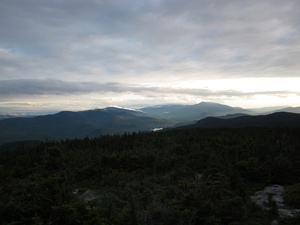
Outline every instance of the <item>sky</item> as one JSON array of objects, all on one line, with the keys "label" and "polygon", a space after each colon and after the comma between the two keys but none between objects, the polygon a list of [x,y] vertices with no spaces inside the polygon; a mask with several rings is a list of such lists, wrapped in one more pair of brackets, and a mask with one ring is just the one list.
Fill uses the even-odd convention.
[{"label": "sky", "polygon": [[66,110],[76,111],[113,106],[136,108],[153,105],[170,104],[195,104],[206,101],[247,108],[274,106],[300,106],[300,0],[142,0],[0,0],[0,114],[10,113],[47,112]]}]

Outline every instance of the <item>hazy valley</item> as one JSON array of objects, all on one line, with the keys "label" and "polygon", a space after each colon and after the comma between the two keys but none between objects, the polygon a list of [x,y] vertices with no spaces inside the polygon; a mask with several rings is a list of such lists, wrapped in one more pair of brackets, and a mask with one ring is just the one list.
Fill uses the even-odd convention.
[{"label": "hazy valley", "polygon": [[300,127],[300,107],[296,108],[285,108],[278,110],[262,113],[265,115],[260,115],[261,109],[257,112],[253,109],[251,110],[214,103],[208,102],[203,102],[193,105],[165,105],[142,108],[134,110],[112,107],[83,111],[64,111],[54,114],[37,116],[23,117],[6,115],[1,117],[0,122],[0,145],[11,142],[32,140],[37,141],[70,139],[74,138],[95,137],[108,134],[122,134],[125,132],[148,132],[154,129],[158,130],[168,128],[172,128],[185,126],[190,128],[195,127],[211,128],[240,127]]}]

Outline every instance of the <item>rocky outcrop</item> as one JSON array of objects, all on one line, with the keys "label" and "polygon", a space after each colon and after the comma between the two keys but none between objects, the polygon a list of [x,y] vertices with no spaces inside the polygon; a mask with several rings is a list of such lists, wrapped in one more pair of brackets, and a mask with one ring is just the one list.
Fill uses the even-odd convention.
[{"label": "rocky outcrop", "polygon": [[278,211],[278,215],[283,218],[284,217],[291,217],[298,213],[300,213],[300,209],[295,209],[285,204],[283,197],[284,191],[285,190],[283,186],[279,185],[273,185],[267,187],[263,190],[258,191],[253,195],[249,197],[258,205],[263,208],[267,210],[271,210],[272,204],[273,201],[276,205]]},{"label": "rocky outcrop", "polygon": [[81,199],[86,202],[89,202],[94,200],[100,197],[96,195],[92,190],[88,190],[82,191],[78,189],[75,189],[73,192],[73,194],[77,195],[79,199]]}]

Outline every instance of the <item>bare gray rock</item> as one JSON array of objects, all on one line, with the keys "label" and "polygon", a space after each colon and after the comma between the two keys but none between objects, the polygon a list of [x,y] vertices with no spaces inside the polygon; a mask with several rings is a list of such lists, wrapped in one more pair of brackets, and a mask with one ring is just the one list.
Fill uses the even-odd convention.
[{"label": "bare gray rock", "polygon": [[[278,209],[278,213],[280,217],[291,217],[300,212],[300,209],[295,209],[285,204],[283,197],[284,191],[285,190],[283,186],[279,185],[273,185],[267,187],[263,190],[258,191],[253,195],[249,197],[259,206],[267,210],[271,210],[271,202],[269,201],[274,201],[276,204]],[[276,224],[275,222],[274,225]]]},{"label": "bare gray rock", "polygon": [[79,189],[75,189],[73,192],[73,194],[77,195],[79,198],[87,202],[93,201],[94,200],[100,197],[98,196],[91,190],[87,190],[81,193],[80,193]]}]

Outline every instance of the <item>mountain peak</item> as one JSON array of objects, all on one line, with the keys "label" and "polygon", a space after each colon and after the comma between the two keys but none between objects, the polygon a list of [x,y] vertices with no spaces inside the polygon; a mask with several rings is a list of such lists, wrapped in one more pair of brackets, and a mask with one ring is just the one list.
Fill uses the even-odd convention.
[{"label": "mountain peak", "polygon": [[221,105],[223,104],[212,102],[203,101],[197,104],[198,105]]},{"label": "mountain peak", "polygon": [[146,113],[150,115],[167,119],[175,120],[181,122],[190,122],[204,118],[210,116],[223,116],[228,114],[245,113],[251,113],[250,111],[242,108],[237,108],[226,105],[221,104],[212,102],[201,102],[194,105],[166,105],[159,107],[152,107],[142,108],[141,110]]}]

